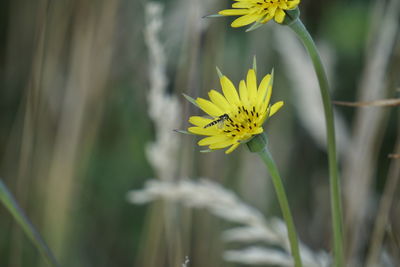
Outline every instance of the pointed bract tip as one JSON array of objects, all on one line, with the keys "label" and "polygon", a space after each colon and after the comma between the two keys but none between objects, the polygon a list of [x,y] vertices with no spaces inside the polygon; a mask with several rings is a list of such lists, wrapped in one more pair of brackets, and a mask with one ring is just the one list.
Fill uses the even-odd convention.
[{"label": "pointed bract tip", "polygon": [[185,130],[175,129],[172,131],[179,133],[187,135],[195,135]]},{"label": "pointed bract tip", "polygon": [[257,66],[256,57],[254,54],[253,59],[253,68],[256,74],[257,74]]},{"label": "pointed bract tip", "polygon": [[245,32],[249,32],[253,31],[257,29],[264,24],[262,22],[261,24],[258,20],[257,22],[255,22],[249,27],[245,30]]},{"label": "pointed bract tip", "polygon": [[214,18],[225,17],[223,15],[219,14],[209,14],[211,15],[206,15],[201,18]]},{"label": "pointed bract tip", "polygon": [[181,94],[187,99],[185,100],[188,100],[190,102],[194,105],[198,107],[199,107],[199,106],[196,101],[196,100],[189,96],[184,93]]},{"label": "pointed bract tip", "polygon": [[219,78],[222,78],[224,76],[218,67],[216,67],[216,68]]}]

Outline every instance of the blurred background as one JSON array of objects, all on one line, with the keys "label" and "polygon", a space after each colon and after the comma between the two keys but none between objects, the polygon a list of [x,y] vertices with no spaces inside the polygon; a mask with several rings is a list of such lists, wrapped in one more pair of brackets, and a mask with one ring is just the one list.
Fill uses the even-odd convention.
[{"label": "blurred background", "polygon": [[[324,120],[316,78],[305,51],[290,29],[272,22],[250,33],[228,27],[234,18],[202,19],[202,17],[229,7],[232,1],[194,0],[169,0],[150,4],[144,0],[82,0],[56,1],[2,0],[0,5],[0,175],[63,266],[180,266],[188,255],[191,266],[243,266],[236,262],[224,261],[223,251],[236,246],[221,240],[221,232],[233,225],[212,215],[205,209],[190,209],[179,203],[170,207],[160,200],[144,205],[133,205],[126,199],[129,190],[141,190],[149,179],[174,182],[184,179],[196,180],[200,177],[213,181],[236,193],[242,201],[262,212],[266,218],[280,217],[279,207],[268,176],[261,162],[243,146],[227,157],[222,150],[205,155],[196,144],[198,138],[172,132],[188,126],[187,117],[201,113],[181,96],[183,92],[193,97],[205,97],[210,89],[220,89],[215,65],[237,85],[252,65],[253,56],[257,56],[259,78],[274,69],[275,75],[273,101],[285,100],[285,107],[266,124],[271,148],[283,177],[300,239],[313,251],[331,251],[330,207]],[[351,266],[363,266],[376,257],[376,266],[399,266],[400,236],[400,202],[398,180],[400,176],[400,141],[399,104],[383,105],[372,101],[400,98],[400,5],[398,0],[340,0],[316,1],[304,0],[300,5],[302,19],[316,41],[328,73],[334,101],[364,102],[363,108],[335,105],[339,161],[341,170],[347,262]],[[0,204],[0,266],[45,266],[43,259],[4,207]]]}]

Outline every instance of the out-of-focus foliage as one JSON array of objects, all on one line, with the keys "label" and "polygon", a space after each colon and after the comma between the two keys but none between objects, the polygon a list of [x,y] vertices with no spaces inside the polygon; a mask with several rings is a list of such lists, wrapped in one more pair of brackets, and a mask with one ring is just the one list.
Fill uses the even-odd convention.
[{"label": "out-of-focus foliage", "polygon": [[[155,127],[148,114],[149,70],[148,50],[144,38],[146,1],[109,0],[35,1],[24,0],[8,1],[0,1],[0,176],[8,186],[63,266],[180,266],[189,255],[189,266],[234,266],[223,261],[222,254],[224,250],[220,235],[226,225],[203,211],[191,211],[178,205],[173,207],[161,202],[146,206],[131,205],[125,200],[128,190],[142,188],[146,180],[157,177],[146,156],[146,146],[156,138]],[[253,56],[257,55],[259,74],[275,71],[274,100],[283,99],[287,105],[279,112],[280,119],[268,121],[266,127],[272,149],[284,178],[297,229],[303,242],[313,249],[330,251],[329,198],[326,152],[308,126],[300,118],[299,112],[306,109],[295,93],[296,85],[281,54],[285,47],[278,44],[276,30],[291,34],[288,28],[270,23],[250,33],[230,28],[231,18],[203,19],[201,17],[226,8],[232,3],[227,1],[161,0],[164,5],[161,39],[165,49],[168,81],[166,92],[178,97],[183,108],[180,124],[185,129],[188,115],[200,112],[186,103],[181,93],[204,97],[210,89],[219,89],[216,65],[237,84],[252,63]],[[320,47],[322,56],[329,71],[334,99],[346,101],[376,100],[363,95],[366,70],[374,50],[378,29],[383,20],[375,17],[393,1],[347,1],[343,0],[309,1],[300,3],[301,17]],[[347,187],[367,189],[364,211],[351,227],[358,225],[367,233],[372,231],[380,202],[395,161],[386,155],[396,152],[395,143],[399,141],[398,107],[356,109],[336,106],[337,113],[345,122],[342,130],[352,145],[342,151],[340,161],[343,168],[344,204],[345,212],[355,193],[348,194]],[[265,171],[256,157],[248,154],[245,145],[227,157],[221,152],[200,155],[195,145],[196,138],[192,136],[181,136],[176,179],[205,177],[214,180],[236,192],[247,202],[265,213],[265,217],[280,216],[277,202]],[[4,208],[0,204],[0,266],[44,266],[44,261]],[[364,128],[372,135],[364,145],[369,148],[365,162],[371,169],[367,176],[372,178],[361,185],[349,183],[358,175],[350,165],[350,150],[358,152],[354,144],[364,136],[356,131],[365,112],[370,112],[371,128]],[[400,59],[399,28],[397,23],[396,37],[388,48],[389,57],[383,68],[381,98],[398,98]],[[400,225],[398,193],[389,214],[390,231],[385,231],[384,253],[396,265]],[[349,256],[359,264],[366,258],[370,247],[369,240],[349,235]],[[316,86],[315,76],[304,75],[305,80]],[[361,160],[366,155],[354,154]],[[345,218],[354,218],[347,212]]]}]

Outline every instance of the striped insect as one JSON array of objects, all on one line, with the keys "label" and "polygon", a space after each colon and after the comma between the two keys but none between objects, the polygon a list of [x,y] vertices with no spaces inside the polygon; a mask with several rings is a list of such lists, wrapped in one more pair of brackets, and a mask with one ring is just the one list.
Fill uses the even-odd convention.
[{"label": "striped insect", "polygon": [[204,126],[204,128],[207,128],[215,125],[218,124],[218,128],[222,128],[224,124],[225,121],[228,120],[232,120],[230,119],[228,114],[224,114],[222,115],[221,115],[215,120]]}]

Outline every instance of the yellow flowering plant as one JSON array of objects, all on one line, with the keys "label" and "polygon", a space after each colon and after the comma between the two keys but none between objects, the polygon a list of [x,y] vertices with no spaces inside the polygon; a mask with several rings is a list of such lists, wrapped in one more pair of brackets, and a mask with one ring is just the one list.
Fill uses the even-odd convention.
[{"label": "yellow flowering plant", "polygon": [[289,26],[296,34],[303,43],[312,61],[320,87],[320,89],[326,122],[328,159],[329,167],[330,187],[333,236],[334,264],[335,267],[340,267],[344,265],[343,234],[343,225],[339,173],[338,168],[336,147],[334,119],[332,104],[331,102],[328,82],[324,68],[317,49],[311,36],[300,19],[300,12],[298,6],[301,0],[233,0],[232,8],[220,11],[215,15],[211,15],[206,17],[240,16],[231,23],[231,27],[240,27],[252,24],[246,31],[251,31],[256,29],[262,25],[273,19],[279,24]]},{"label": "yellow flowering plant", "polygon": [[248,25],[255,22],[260,24],[264,24],[273,19],[278,23],[282,23],[284,20],[286,15],[286,11],[295,9],[301,1],[299,0],[236,0],[232,5],[232,9],[226,9],[218,12],[219,15],[226,16],[241,16],[234,20],[231,25],[233,27],[240,27]]},{"label": "yellow flowering plant", "polygon": [[180,131],[180,132],[206,136],[197,143],[201,146],[208,146],[209,150],[204,150],[205,153],[214,150],[229,147],[225,152],[227,154],[232,153],[241,143],[246,143],[250,151],[258,154],[265,164],[269,171],[274,185],[281,208],[283,216],[286,222],[288,231],[288,237],[295,266],[300,267],[302,266],[297,237],[293,220],[284,188],[278,169],[268,148],[266,135],[263,128],[264,122],[278,111],[284,105],[282,100],[270,105],[273,83],[273,71],[262,78],[260,84],[257,83],[256,66],[256,62],[254,58],[253,68],[249,69],[245,80],[241,80],[239,84],[239,90],[237,90],[229,78],[224,75],[218,70],[222,90],[222,94],[215,90],[208,91],[209,100],[202,98],[194,99],[184,94],[185,98],[205,112],[208,117],[200,116],[191,116],[188,121],[194,126],[188,127],[188,132]]},{"label": "yellow flowering plant", "polygon": [[255,69],[250,69],[247,74],[246,80],[241,80],[239,84],[239,93],[229,78],[221,74],[220,77],[220,82],[223,94],[215,90],[210,90],[208,94],[210,101],[199,97],[195,100],[185,96],[193,103],[205,112],[210,117],[198,116],[193,116],[189,118],[189,122],[195,126],[187,128],[189,132],[198,135],[207,136],[199,141],[197,145],[204,146],[208,146],[210,150],[214,150],[229,147],[224,153],[229,154],[241,144],[249,140],[254,136],[260,134],[264,131],[263,124],[266,120],[277,112],[283,105],[283,101],[276,102],[271,106],[270,101],[272,92],[273,76],[273,72],[264,76],[258,86]]}]

